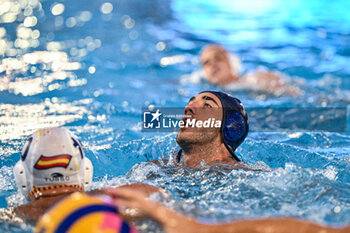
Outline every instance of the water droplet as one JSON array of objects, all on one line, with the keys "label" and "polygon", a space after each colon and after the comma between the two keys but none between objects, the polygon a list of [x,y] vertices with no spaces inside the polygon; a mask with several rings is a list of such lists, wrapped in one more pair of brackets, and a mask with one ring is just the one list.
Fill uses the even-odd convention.
[{"label": "water droplet", "polygon": [[32,17],[26,17],[23,23],[24,26],[27,27],[32,27],[36,25],[37,23],[37,18],[34,16],[30,16]]},{"label": "water droplet", "polygon": [[53,5],[51,9],[51,13],[54,15],[59,15],[63,13],[65,9],[65,7],[62,3],[58,3],[58,4]]},{"label": "water droplet", "polygon": [[339,213],[341,211],[341,207],[340,206],[336,206],[334,209],[335,214],[336,213]]},{"label": "water droplet", "polygon": [[88,72],[91,74],[94,74],[96,70],[97,69],[93,66],[91,66],[88,68]]},{"label": "water droplet", "polygon": [[64,20],[62,16],[59,16],[55,18],[55,23],[54,21],[55,27],[59,27],[63,26],[64,22]]},{"label": "water droplet", "polygon": [[106,14],[110,14],[113,10],[113,6],[110,2],[106,2],[102,4],[100,8],[101,13]]},{"label": "water droplet", "polygon": [[90,21],[92,17],[92,13],[88,11],[84,11],[82,12],[81,12],[78,18],[80,20],[84,22]]},{"label": "water droplet", "polygon": [[159,51],[163,51],[166,47],[165,43],[163,42],[158,42],[156,45],[156,49]]},{"label": "water droplet", "polygon": [[76,25],[77,21],[75,18],[76,17],[69,17],[66,21],[66,26],[70,28],[74,27]]},{"label": "water droplet", "polygon": [[123,23],[125,27],[125,28],[130,29],[134,27],[135,26],[135,22],[131,17],[126,15],[127,16],[123,16],[124,21]]},{"label": "water droplet", "polygon": [[1,26],[0,31],[0,38],[4,37],[6,35],[6,31],[4,27],[3,29]]}]

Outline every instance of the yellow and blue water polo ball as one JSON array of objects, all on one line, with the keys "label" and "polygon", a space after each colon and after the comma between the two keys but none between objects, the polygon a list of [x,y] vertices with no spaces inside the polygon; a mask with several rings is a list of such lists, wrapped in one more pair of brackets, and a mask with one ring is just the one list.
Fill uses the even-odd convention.
[{"label": "yellow and blue water polo ball", "polygon": [[117,206],[113,203],[112,199],[107,196],[90,196],[86,194],[77,192],[69,196],[58,203],[48,210],[39,220],[35,230],[36,233],[137,233],[136,229],[130,225],[119,216]]}]

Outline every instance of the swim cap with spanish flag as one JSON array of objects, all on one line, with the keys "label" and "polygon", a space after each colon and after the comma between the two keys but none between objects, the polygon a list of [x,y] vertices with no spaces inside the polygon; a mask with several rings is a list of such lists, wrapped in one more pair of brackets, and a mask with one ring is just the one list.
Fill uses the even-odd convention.
[{"label": "swim cap with spanish flag", "polygon": [[86,194],[75,192],[77,193],[72,194],[55,205],[39,219],[38,223],[35,230],[36,233],[137,233],[137,230],[126,222],[119,216],[117,208],[111,198],[107,196],[90,196]]},{"label": "swim cap with spanish flag", "polygon": [[87,190],[92,182],[93,168],[90,160],[86,158],[80,142],[76,136],[71,133],[67,128],[45,128],[35,131],[27,140],[23,148],[20,161],[15,165],[14,170],[17,187],[27,198],[35,192],[42,192],[46,189],[54,189],[60,187],[72,187],[79,190]]}]

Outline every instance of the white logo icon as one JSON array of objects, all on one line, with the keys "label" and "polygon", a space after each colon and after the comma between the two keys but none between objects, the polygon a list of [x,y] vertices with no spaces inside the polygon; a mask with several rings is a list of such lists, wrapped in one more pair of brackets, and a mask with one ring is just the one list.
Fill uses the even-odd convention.
[{"label": "white logo icon", "polygon": [[[163,114],[161,113],[160,112],[158,108],[157,111],[154,113],[148,112],[144,112],[143,118],[144,118],[143,120],[144,124],[144,128],[156,128],[156,129],[160,128],[160,122],[159,117]],[[152,115],[152,117],[151,121],[147,122],[147,116],[150,116],[148,115]]]}]

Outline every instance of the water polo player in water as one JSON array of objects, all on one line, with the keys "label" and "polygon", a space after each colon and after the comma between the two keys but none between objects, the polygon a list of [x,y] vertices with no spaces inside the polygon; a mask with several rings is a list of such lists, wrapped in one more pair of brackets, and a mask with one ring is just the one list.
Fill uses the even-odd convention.
[{"label": "water polo player in water", "polygon": [[212,44],[207,46],[202,50],[200,58],[203,70],[203,74],[199,75],[193,75],[187,80],[195,83],[200,81],[203,78],[212,84],[217,85],[227,90],[248,90],[268,92],[278,96],[285,94],[295,96],[300,96],[302,92],[296,87],[292,87],[285,78],[282,78],[280,73],[276,72],[259,69],[255,72],[249,72],[245,75],[241,75],[241,60],[235,55],[230,53],[220,45]]},{"label": "water polo player in water", "polygon": [[[237,163],[239,159],[234,150],[243,142],[248,132],[248,120],[244,108],[238,99],[221,92],[206,91],[192,97],[185,110],[185,114],[190,116],[198,120],[205,120],[209,118],[213,118],[222,119],[223,123],[222,128],[214,130],[212,129],[208,130],[199,128],[185,128],[180,130],[177,136],[177,141],[182,149],[178,155],[179,162],[182,158],[185,166],[193,167],[203,162],[210,164],[226,163],[233,164]],[[341,233],[349,232],[349,228],[334,228],[326,227],[304,221],[287,218],[281,218],[239,221],[223,224],[205,224],[183,215],[154,202],[147,200],[147,196],[143,193],[126,187],[118,189],[105,189],[109,196],[115,199],[115,207],[111,206],[110,201],[107,201],[107,207],[102,207],[116,213],[117,211],[117,206],[121,207],[138,208],[144,215],[152,218],[160,223],[166,233],[183,233],[218,232],[222,233],[227,232],[285,233],[289,232],[310,233],[318,232]],[[98,204],[105,206],[105,200],[97,200],[87,196],[80,195],[62,202],[48,212],[39,222],[37,228],[37,232],[51,233],[53,229],[76,226],[78,230],[70,232],[77,232],[87,226],[89,230],[100,228],[105,221],[107,213],[101,212],[95,217],[90,216],[91,221],[87,221],[81,215],[75,214],[82,209],[92,209],[91,205]],[[116,219],[117,225],[120,226],[121,219]],[[69,224],[65,223],[70,219]],[[90,198],[90,202],[86,200]]]},{"label": "water polo player in water", "polygon": [[194,167],[203,162],[209,165],[221,163],[230,164],[235,164],[241,161],[235,153],[236,148],[245,140],[248,133],[249,127],[247,114],[240,100],[223,92],[209,91],[204,91],[191,98],[184,111],[185,115],[191,116],[190,119],[187,118],[183,120],[195,119],[204,121],[211,118],[221,121],[221,128],[200,128],[192,127],[180,129],[177,135],[176,140],[181,149],[177,155],[177,162],[183,161],[184,166]]},{"label": "water polo player in water", "polygon": [[[16,183],[19,190],[30,202],[27,204],[19,206],[13,209],[9,209],[6,213],[1,213],[1,219],[10,221],[23,222],[20,220],[31,223],[36,221],[39,216],[54,203],[72,193],[88,191],[92,182],[93,172],[93,167],[91,162],[85,155],[81,144],[77,137],[71,133],[68,129],[62,128],[46,128],[38,130],[28,138],[23,148],[20,159],[14,167],[14,171]],[[162,189],[145,184],[137,183],[117,187],[115,188],[131,187],[140,190],[148,195],[159,191],[164,192]],[[95,190],[88,192],[95,194],[105,193],[104,190]]]}]

